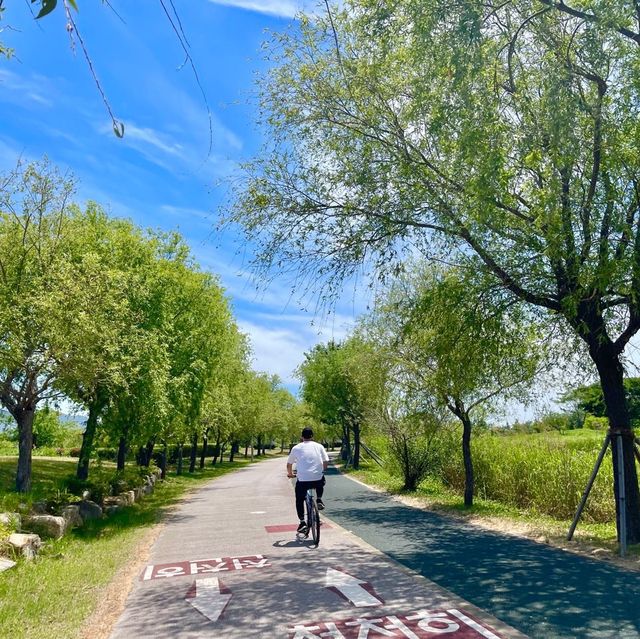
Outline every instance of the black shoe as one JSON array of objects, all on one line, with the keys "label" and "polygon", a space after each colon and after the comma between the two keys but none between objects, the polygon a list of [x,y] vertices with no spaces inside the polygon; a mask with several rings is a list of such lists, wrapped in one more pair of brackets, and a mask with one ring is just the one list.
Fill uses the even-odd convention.
[{"label": "black shoe", "polygon": [[306,534],[307,532],[307,527],[305,522],[303,521],[301,521],[296,531],[298,533],[302,534]]},{"label": "black shoe", "polygon": [[317,500],[317,504],[318,510],[324,510],[325,508],[325,506],[322,500],[318,499]]}]

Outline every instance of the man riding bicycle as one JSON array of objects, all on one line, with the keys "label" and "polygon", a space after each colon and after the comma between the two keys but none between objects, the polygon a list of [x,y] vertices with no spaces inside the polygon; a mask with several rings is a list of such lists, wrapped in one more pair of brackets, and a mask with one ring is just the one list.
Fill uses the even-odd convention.
[{"label": "man riding bicycle", "polygon": [[302,441],[291,449],[287,462],[287,476],[293,479],[293,464],[296,463],[297,473],[297,479],[295,487],[295,502],[297,514],[300,522],[296,532],[306,532],[306,525],[304,517],[304,505],[306,493],[309,488],[315,488],[317,495],[317,503],[319,511],[325,508],[322,499],[325,482],[324,472],[328,466],[329,457],[324,447],[313,440],[313,430],[307,427],[302,430]]}]

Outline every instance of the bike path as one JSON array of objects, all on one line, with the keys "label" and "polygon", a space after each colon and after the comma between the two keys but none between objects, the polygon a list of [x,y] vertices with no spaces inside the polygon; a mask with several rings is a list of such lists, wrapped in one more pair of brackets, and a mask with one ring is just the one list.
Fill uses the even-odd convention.
[{"label": "bike path", "polygon": [[517,537],[494,533],[430,512],[410,507],[387,495],[373,490],[329,469],[327,500],[332,518],[346,529],[356,531],[359,537],[399,562],[534,639],[640,639],[640,574]]},{"label": "bike path", "polygon": [[[383,507],[373,492],[369,498],[358,484],[339,476],[330,476],[326,496],[327,507],[319,548],[295,539],[296,519],[291,482],[285,477],[285,458],[267,460],[216,479],[187,497],[169,516],[152,550],[148,564],[142,567],[127,600],[125,609],[113,630],[110,639],[132,639],[141,637],[189,639],[215,637],[230,639],[253,637],[287,639],[377,639],[383,637],[426,639],[442,635],[450,639],[524,639],[522,634],[392,560],[333,521],[334,504],[338,514],[346,512],[352,502],[357,510],[349,525],[360,535],[356,519],[375,521],[375,514],[365,510]],[[407,544],[415,540],[415,532],[411,532]]]}]

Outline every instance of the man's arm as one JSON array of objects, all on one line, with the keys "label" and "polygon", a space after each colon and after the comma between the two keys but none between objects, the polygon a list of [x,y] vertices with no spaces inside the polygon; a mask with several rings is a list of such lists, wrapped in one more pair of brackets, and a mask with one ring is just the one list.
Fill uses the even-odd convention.
[{"label": "man's arm", "polygon": [[293,467],[292,463],[287,463],[287,477],[292,478],[294,477],[293,472]]}]

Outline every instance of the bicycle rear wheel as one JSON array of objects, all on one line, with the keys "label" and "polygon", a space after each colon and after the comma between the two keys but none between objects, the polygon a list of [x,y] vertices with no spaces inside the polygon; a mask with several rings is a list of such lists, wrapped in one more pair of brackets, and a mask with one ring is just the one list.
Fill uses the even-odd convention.
[{"label": "bicycle rear wheel", "polygon": [[312,538],[315,545],[318,546],[320,539],[320,519],[316,501],[315,499],[312,499],[310,508],[309,519],[311,531]]}]

